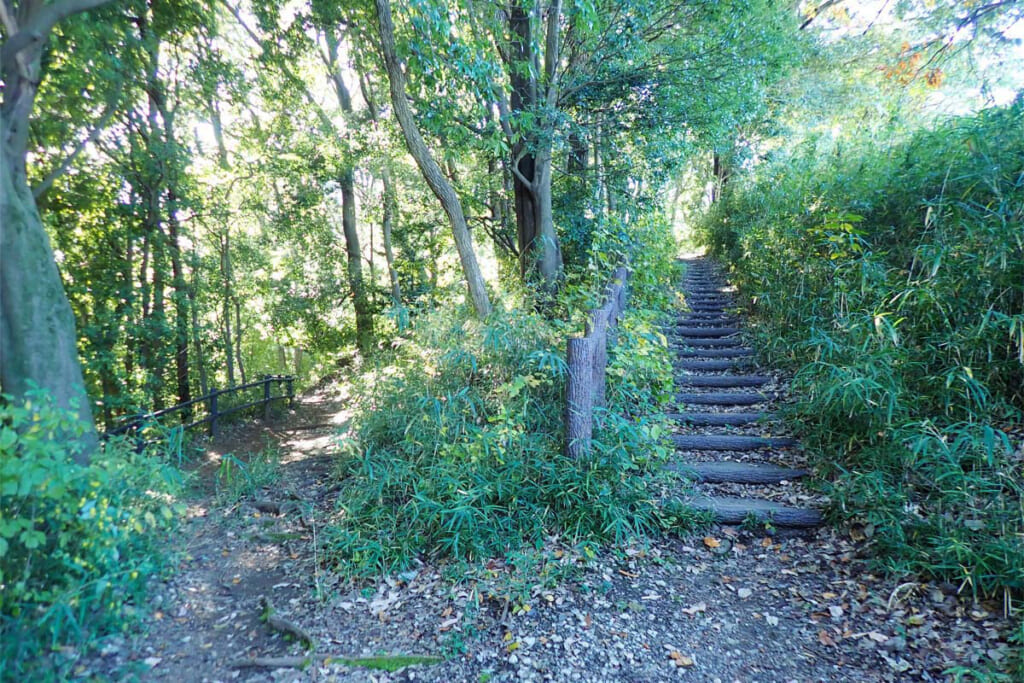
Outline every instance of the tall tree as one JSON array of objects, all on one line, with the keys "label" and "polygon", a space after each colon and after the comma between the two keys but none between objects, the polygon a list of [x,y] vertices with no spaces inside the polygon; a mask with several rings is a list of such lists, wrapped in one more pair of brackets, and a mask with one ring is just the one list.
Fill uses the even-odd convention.
[{"label": "tall tree", "polygon": [[65,17],[103,5],[107,0],[2,0],[0,14],[5,38],[0,49],[0,74],[5,85],[0,110],[0,251],[3,255],[3,266],[0,270],[0,385],[17,400],[23,400],[34,386],[48,391],[61,406],[77,409],[80,433],[67,435],[78,446],[76,458],[86,461],[99,442],[78,356],[75,322],[33,194],[27,182],[27,159],[30,122],[43,73],[42,56],[52,30]]},{"label": "tall tree", "polygon": [[473,306],[478,316],[483,317],[489,315],[491,308],[489,297],[476,257],[471,236],[460,199],[429,150],[419,130],[407,98],[405,77],[396,54],[394,28],[389,0],[375,0],[380,36],[380,47],[389,79],[392,104],[408,148],[426,181],[442,205],[449,219]]}]

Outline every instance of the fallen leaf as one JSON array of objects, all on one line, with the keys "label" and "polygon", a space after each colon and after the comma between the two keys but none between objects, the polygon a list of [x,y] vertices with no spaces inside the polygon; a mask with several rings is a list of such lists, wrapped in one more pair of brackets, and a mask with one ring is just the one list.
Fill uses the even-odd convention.
[{"label": "fallen leaf", "polygon": [[443,618],[446,618],[450,616],[453,612],[453,608],[449,606],[444,610],[442,612],[440,616]]},{"label": "fallen leaf", "polygon": [[691,656],[684,655],[678,651],[674,650],[669,655],[669,657],[677,667],[689,667],[694,665],[694,661]]},{"label": "fallen leaf", "polygon": [[818,633],[818,638],[819,642],[823,645],[835,647],[836,643],[824,629],[820,629]]},{"label": "fallen leaf", "polygon": [[635,573],[629,572],[625,570],[620,569],[619,572],[622,575],[629,578],[637,578],[639,575]]},{"label": "fallen leaf", "polygon": [[712,549],[717,548],[721,545],[721,542],[717,539],[711,536],[706,536],[703,540],[703,542],[707,547]]}]

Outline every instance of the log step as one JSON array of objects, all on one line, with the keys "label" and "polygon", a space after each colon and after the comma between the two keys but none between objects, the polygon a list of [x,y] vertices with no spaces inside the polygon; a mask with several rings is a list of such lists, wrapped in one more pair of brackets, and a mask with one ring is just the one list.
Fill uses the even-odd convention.
[{"label": "log step", "polygon": [[746,413],[740,412],[724,413],[702,412],[686,412],[682,413],[666,413],[667,418],[678,423],[697,426],[739,426],[752,424],[763,420],[772,419],[772,415],[767,413]]},{"label": "log step", "polygon": [[690,315],[680,317],[675,323],[676,326],[724,326],[735,325],[740,321],[734,316],[725,315],[709,317],[695,317]]},{"label": "log step", "polygon": [[740,329],[736,327],[675,327],[675,334],[685,337],[699,337],[703,338],[724,337],[734,335],[739,333]]},{"label": "log step", "polygon": [[677,335],[676,337],[684,346],[697,348],[702,347],[742,347],[744,341],[738,337],[728,338],[707,338]]},{"label": "log step", "polygon": [[823,520],[821,513],[817,509],[791,507],[761,499],[752,499],[716,496],[697,496],[686,501],[689,506],[712,513],[717,522],[724,524],[740,524],[750,519],[755,519],[759,522],[768,522],[777,527],[808,528],[819,526]]},{"label": "log step", "polygon": [[722,304],[703,304],[696,303],[688,305],[689,309],[694,312],[719,313],[723,313],[727,307]]},{"label": "log step", "polygon": [[712,319],[724,317],[735,317],[721,312],[688,312],[683,315],[690,318]]},{"label": "log step", "polygon": [[676,472],[687,478],[708,483],[732,483],[756,485],[765,484],[775,484],[785,481],[793,481],[809,474],[806,469],[797,469],[766,463],[746,463],[726,461],[701,463],[675,463],[667,465],[666,469]]},{"label": "log step", "polygon": [[724,388],[739,387],[752,387],[763,386],[771,381],[772,377],[761,375],[684,375],[677,377],[679,384],[683,386]]},{"label": "log step", "polygon": [[762,393],[746,392],[711,392],[699,394],[685,393],[677,395],[676,402],[693,405],[711,405],[730,406],[753,405],[769,401],[770,397]]},{"label": "log step", "polygon": [[677,350],[676,355],[681,358],[735,358],[750,357],[754,355],[753,350],[748,348],[729,348],[713,349],[685,350],[690,347],[672,345],[672,348]]},{"label": "log step", "polygon": [[759,450],[765,448],[783,448],[795,446],[797,442],[794,438],[782,437],[765,437],[722,435],[715,434],[713,435],[673,435],[672,439],[676,448],[690,450],[743,451]]},{"label": "log step", "polygon": [[735,369],[743,365],[748,365],[750,361],[740,360],[685,360],[674,363],[674,368],[691,371],[719,371]]}]

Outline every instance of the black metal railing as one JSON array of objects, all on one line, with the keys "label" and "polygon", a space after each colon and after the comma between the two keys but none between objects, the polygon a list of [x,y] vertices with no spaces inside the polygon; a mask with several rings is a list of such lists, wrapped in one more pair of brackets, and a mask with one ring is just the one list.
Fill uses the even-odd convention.
[{"label": "black metal railing", "polygon": [[[216,436],[219,419],[247,409],[262,406],[264,411],[264,418],[268,418],[272,402],[287,400],[290,408],[294,405],[294,376],[286,375],[265,375],[261,379],[241,385],[223,389],[215,389],[203,396],[151,413],[133,415],[122,418],[122,423],[106,431],[104,437],[136,434],[149,425],[161,422],[169,416],[175,414],[182,414],[182,424],[173,426],[186,430],[207,423],[210,436]],[[260,398],[239,404],[232,404],[225,406],[221,398],[233,397],[256,387],[262,387]],[[284,393],[274,395],[272,389],[275,384],[284,387]],[[200,417],[195,417],[196,412],[205,413]]]}]

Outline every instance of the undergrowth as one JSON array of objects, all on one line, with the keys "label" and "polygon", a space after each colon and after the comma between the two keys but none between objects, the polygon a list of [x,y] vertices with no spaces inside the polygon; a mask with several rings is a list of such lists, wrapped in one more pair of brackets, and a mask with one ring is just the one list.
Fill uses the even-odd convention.
[{"label": "undergrowth", "polygon": [[136,452],[134,444],[115,439],[93,455],[87,466],[75,463],[67,441],[57,436],[74,433],[78,417],[57,408],[44,396],[34,392],[22,404],[0,396],[0,679],[16,681],[64,680],[79,655],[101,636],[129,628],[142,605],[147,580],[165,568],[161,545],[182,511],[176,499],[183,486],[178,470],[168,464],[170,453]]},{"label": "undergrowth", "polygon": [[[956,120],[898,142],[854,135],[833,147],[815,139],[759,167],[746,182],[737,182],[710,214],[704,229],[713,252],[734,265],[733,277],[750,303],[754,324],[773,363],[787,362],[796,370],[791,413],[825,477],[836,520],[860,520],[873,525],[876,557],[889,571],[951,581],[976,598],[996,596],[1019,609],[1024,590],[1024,460],[1021,410],[1024,405],[1024,136],[1024,98],[1014,104]],[[1024,675],[1019,659],[1009,675]]]},{"label": "undergrowth", "polygon": [[[673,272],[673,245],[663,222],[650,219],[634,227],[633,237],[650,235],[653,245],[634,262],[633,306],[620,323],[617,345],[610,352],[608,408],[601,412],[590,455],[576,461],[564,456],[565,342],[578,325],[549,319],[534,311],[499,306],[486,321],[467,318],[464,310],[439,310],[420,317],[389,358],[381,359],[376,370],[364,377],[351,434],[345,443],[348,455],[338,474],[343,480],[338,518],[324,534],[326,551],[341,572],[351,576],[370,576],[404,569],[420,558],[473,562],[539,548],[553,535],[566,544],[589,541],[624,542],[685,518],[681,511],[669,520],[654,502],[658,465],[667,455],[667,428],[658,413],[671,394],[671,369],[667,349],[656,325]],[[575,322],[575,311],[596,302],[616,260],[620,226],[597,234],[593,277],[579,277],[559,304]]]}]

